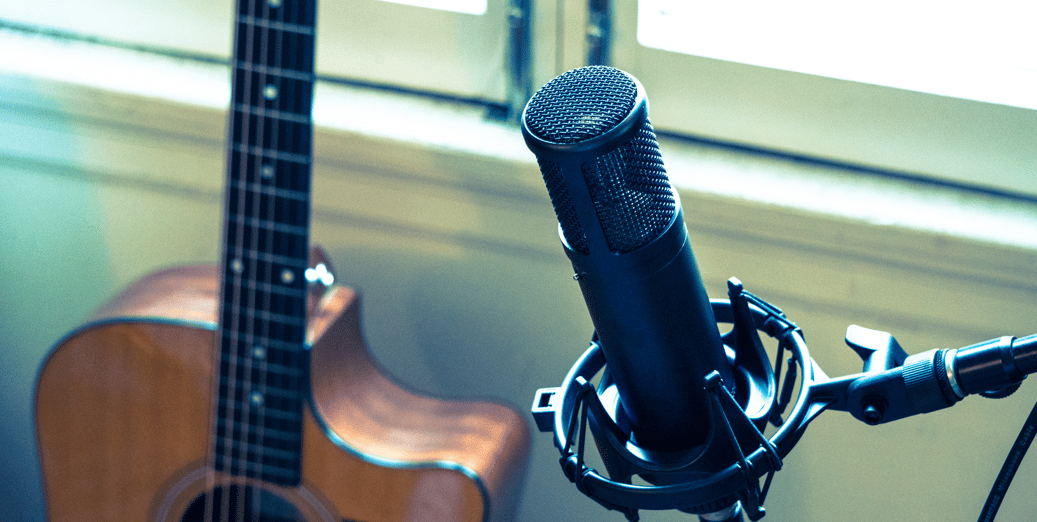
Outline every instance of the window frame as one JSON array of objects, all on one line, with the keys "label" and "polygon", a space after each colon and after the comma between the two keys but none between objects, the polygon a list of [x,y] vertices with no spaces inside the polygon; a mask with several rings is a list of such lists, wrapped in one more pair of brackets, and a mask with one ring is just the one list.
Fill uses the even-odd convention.
[{"label": "window frame", "polygon": [[[484,14],[475,15],[372,0],[322,0],[318,4],[316,70],[319,76],[430,93],[491,104],[506,104],[508,93],[509,0],[490,0]],[[226,61],[231,56],[231,35],[234,0],[200,1],[159,0],[143,3],[130,0],[102,0],[102,4],[70,3],[59,0],[41,0],[37,2],[19,2],[6,7],[2,17],[9,24],[37,28],[43,32],[56,31],[126,46],[138,46],[186,56],[200,56]]]},{"label": "window frame", "polygon": [[649,99],[653,126],[658,130],[736,146],[860,167],[912,178],[925,179],[1032,199],[1037,198],[1037,176],[1033,175],[1037,159],[1037,111],[742,64],[660,50],[641,45],[637,38],[638,0],[613,0],[612,64],[635,75],[645,87]]}]

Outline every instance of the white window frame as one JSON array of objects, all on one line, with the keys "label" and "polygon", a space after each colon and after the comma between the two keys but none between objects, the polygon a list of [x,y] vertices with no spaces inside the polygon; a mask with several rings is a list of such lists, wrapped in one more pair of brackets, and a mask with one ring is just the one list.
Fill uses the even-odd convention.
[{"label": "white window frame", "polygon": [[[507,102],[507,69],[509,0],[489,0],[485,14],[477,15],[404,5],[374,0],[318,0],[318,15],[316,68],[319,75],[397,87],[492,103]],[[65,31],[88,37],[229,60],[234,0],[203,1],[161,0],[142,2],[134,0],[100,0],[96,2],[70,2],[59,0],[39,0],[31,2],[8,2],[0,16],[4,20],[35,27]]]},{"label": "white window frame", "polygon": [[635,75],[645,87],[650,103],[650,116],[656,129],[723,143],[848,164],[903,175],[1022,196],[1031,199],[1037,196],[1037,111],[1033,110],[839,80],[658,50],[641,45],[637,38],[637,0],[613,0],[612,64]]}]

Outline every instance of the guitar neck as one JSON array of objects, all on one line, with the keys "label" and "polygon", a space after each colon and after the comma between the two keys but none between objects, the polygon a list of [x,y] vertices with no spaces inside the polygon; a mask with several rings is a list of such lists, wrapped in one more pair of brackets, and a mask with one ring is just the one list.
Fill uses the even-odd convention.
[{"label": "guitar neck", "polygon": [[213,419],[211,456],[216,470],[291,486],[299,482],[302,410],[306,394],[305,341],[306,284],[304,276],[308,254],[312,125],[311,120],[316,0],[239,0],[236,12],[231,104],[229,119],[225,213],[223,243],[223,269],[217,359],[219,385]]}]

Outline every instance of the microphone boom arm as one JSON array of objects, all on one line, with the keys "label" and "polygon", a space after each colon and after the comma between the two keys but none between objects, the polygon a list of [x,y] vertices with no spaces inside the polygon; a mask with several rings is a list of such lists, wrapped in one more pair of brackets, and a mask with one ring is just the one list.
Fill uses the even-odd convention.
[{"label": "microphone boom arm", "polygon": [[872,425],[889,422],[917,414],[930,412],[951,406],[972,393],[991,398],[1005,398],[1017,389],[1027,374],[1037,371],[1037,334],[1024,338],[1002,337],[959,349],[936,349],[908,356],[893,337],[888,333],[852,325],[847,329],[846,342],[864,361],[864,372],[816,384],[812,393],[820,400],[830,400],[829,409],[848,412],[863,422]]}]

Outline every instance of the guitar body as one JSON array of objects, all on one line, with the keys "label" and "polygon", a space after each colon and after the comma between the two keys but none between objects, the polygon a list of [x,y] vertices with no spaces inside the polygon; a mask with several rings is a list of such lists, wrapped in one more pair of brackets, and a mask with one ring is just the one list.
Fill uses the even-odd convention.
[{"label": "guitar body", "polygon": [[309,392],[302,423],[301,482],[286,486],[216,471],[210,464],[214,375],[213,361],[220,276],[216,267],[200,266],[166,270],[143,278],[106,306],[89,325],[71,335],[51,352],[41,369],[36,390],[36,426],[49,521],[169,521],[204,520],[200,506],[209,492],[232,513],[245,512],[243,520],[364,522],[418,520],[439,521],[511,520],[521,486],[530,440],[527,425],[516,411],[499,404],[437,400],[410,392],[388,379],[369,355],[360,330],[358,295],[344,287],[331,287],[312,309],[306,331],[309,348]]}]

